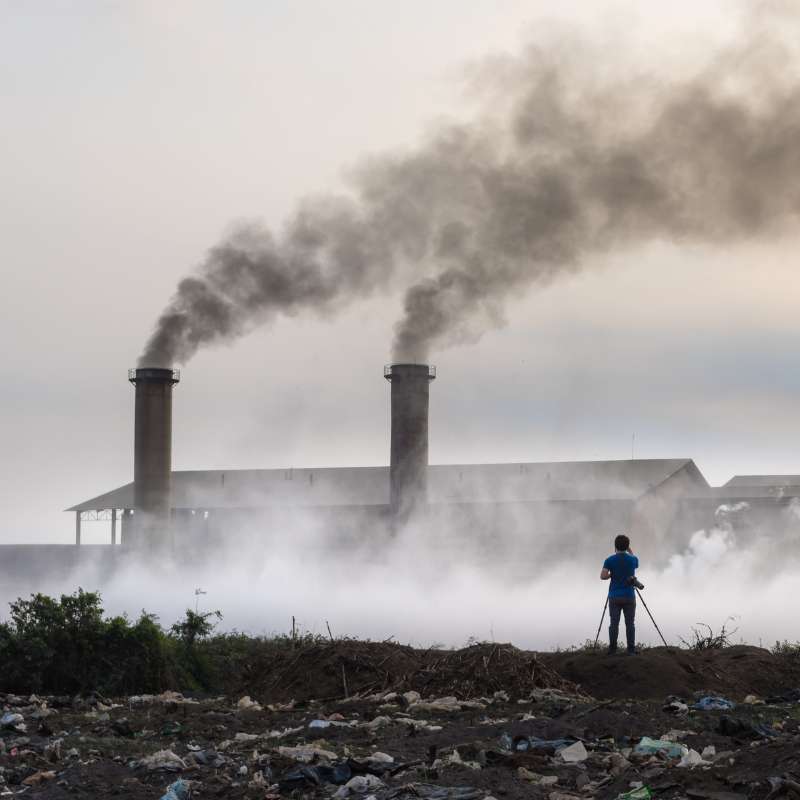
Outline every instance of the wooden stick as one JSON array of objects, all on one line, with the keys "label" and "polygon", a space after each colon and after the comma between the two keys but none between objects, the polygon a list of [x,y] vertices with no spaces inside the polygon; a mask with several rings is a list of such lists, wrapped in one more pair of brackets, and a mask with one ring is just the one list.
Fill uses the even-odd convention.
[{"label": "wooden stick", "polygon": [[341,666],[343,683],[345,699],[349,698],[349,694],[345,669],[344,663]]},{"label": "wooden stick", "polygon": [[330,639],[332,643],[334,642],[334,638],[332,634],[330,626],[328,621],[326,619],[326,625],[329,635]]}]

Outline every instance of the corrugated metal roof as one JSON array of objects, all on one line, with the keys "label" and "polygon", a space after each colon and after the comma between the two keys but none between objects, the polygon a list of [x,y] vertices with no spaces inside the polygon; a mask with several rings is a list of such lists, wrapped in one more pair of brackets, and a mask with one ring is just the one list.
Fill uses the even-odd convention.
[{"label": "corrugated metal roof", "polygon": [[720,487],[715,487],[700,491],[687,493],[686,498],[690,500],[700,500],[704,501],[713,500],[721,503],[728,502],[767,500],[789,501],[793,498],[800,497],[800,486],[743,486],[726,484]]},{"label": "corrugated metal roof", "polygon": [[[708,485],[690,459],[641,459],[618,461],[528,463],[469,465],[433,465],[429,467],[429,497],[432,503],[507,502],[606,500],[633,500],[653,489],[682,469],[686,469],[700,488]],[[173,471],[173,507],[202,509],[225,508],[255,508],[273,506],[344,506],[385,505],[389,503],[389,467],[384,467],[247,470]],[[131,508],[133,504],[133,483],[70,507],[69,512],[113,508]]]},{"label": "corrugated metal roof", "polygon": [[723,486],[744,487],[800,487],[800,475],[736,475]]}]

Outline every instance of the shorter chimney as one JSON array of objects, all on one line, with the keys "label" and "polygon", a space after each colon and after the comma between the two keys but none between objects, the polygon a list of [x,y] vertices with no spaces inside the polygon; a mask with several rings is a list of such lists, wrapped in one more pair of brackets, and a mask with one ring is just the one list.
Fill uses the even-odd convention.
[{"label": "shorter chimney", "polygon": [[407,518],[415,509],[427,503],[429,385],[436,375],[435,367],[422,364],[391,364],[384,367],[384,376],[391,384],[391,442],[390,465],[390,507],[394,519]]},{"label": "shorter chimney", "polygon": [[172,386],[180,381],[180,370],[147,367],[128,370],[128,379],[135,387],[134,499],[134,516],[133,521],[134,545],[157,544],[157,537],[168,533],[171,509]]}]

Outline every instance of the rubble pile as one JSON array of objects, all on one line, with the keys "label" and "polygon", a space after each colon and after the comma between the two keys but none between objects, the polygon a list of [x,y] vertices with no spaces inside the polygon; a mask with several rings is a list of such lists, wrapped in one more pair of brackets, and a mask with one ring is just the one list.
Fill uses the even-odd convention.
[{"label": "rubble pile", "polygon": [[409,687],[427,694],[450,694],[463,698],[492,694],[497,691],[503,691],[515,697],[522,697],[530,694],[533,689],[553,689],[566,691],[574,694],[578,693],[578,686],[564,678],[534,653],[526,653],[509,644],[483,643],[445,653],[428,660],[408,681]]},{"label": "rubble pile", "polygon": [[[771,800],[800,794],[800,675],[796,664],[754,647],[713,654],[682,652],[673,656],[691,684],[708,675],[708,684],[676,694],[640,696],[639,679],[652,686],[666,652],[654,649],[632,659],[598,654],[531,654],[503,645],[483,645],[449,653],[407,650],[393,646],[347,642],[315,650],[319,663],[304,657],[283,662],[283,672],[256,675],[247,694],[192,698],[176,691],[111,698],[96,693],[85,696],[0,695],[0,797],[183,800],[206,798],[325,798],[329,800],[512,800],[516,798],[626,800]],[[307,693],[315,675],[322,675],[319,696],[280,700],[258,687],[292,685]],[[559,676],[552,663],[579,658],[583,689]],[[601,689],[615,670],[621,688],[606,694]],[[746,682],[746,665],[750,662],[769,666]],[[342,665],[351,684],[337,691]],[[743,664],[733,676],[723,672],[728,664]],[[296,680],[294,670],[309,669],[310,676]],[[382,666],[376,654],[382,649],[388,658]],[[676,677],[669,671],[663,681],[671,686]],[[740,688],[731,693],[723,689],[733,682]]]},{"label": "rubble pile", "polygon": [[250,692],[257,691],[275,701],[298,700],[314,698],[338,697],[389,688],[401,684],[422,666],[423,654],[411,647],[389,642],[370,642],[351,639],[339,639],[328,642],[318,640],[294,649],[283,647],[261,654],[242,670],[237,684],[230,689]]}]

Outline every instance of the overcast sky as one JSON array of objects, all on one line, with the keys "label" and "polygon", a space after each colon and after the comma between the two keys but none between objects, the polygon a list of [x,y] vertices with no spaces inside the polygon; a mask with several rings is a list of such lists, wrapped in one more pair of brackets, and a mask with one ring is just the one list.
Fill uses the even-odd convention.
[{"label": "overcast sky", "polygon": [[[0,86],[4,106],[0,137],[0,266],[3,280],[0,371],[0,477],[3,489],[0,541],[71,541],[74,520],[61,509],[132,480],[133,391],[125,378],[175,285],[236,220],[261,219],[277,227],[304,194],[338,189],[344,173],[366,155],[412,147],[438,120],[458,117],[469,108],[463,68],[492,54],[514,53],[547,24],[622,41],[645,66],[693,59],[732,34],[741,5],[723,0],[638,4],[592,0],[567,2],[474,0],[187,2],[18,2],[0,1]],[[738,473],[800,473],[800,403],[797,244],[791,234],[781,239],[713,249],[657,243],[642,250],[609,254],[578,276],[520,298],[507,309],[507,324],[474,344],[435,355],[439,376],[432,389],[431,460],[440,463],[630,458],[634,433],[636,457],[692,457],[712,484]],[[388,460],[388,386],[381,377],[402,299],[390,295],[354,307],[333,321],[287,318],[232,345],[203,351],[185,369],[175,397],[174,468],[182,469],[385,464]],[[86,541],[107,537],[107,525],[85,525]]]}]

